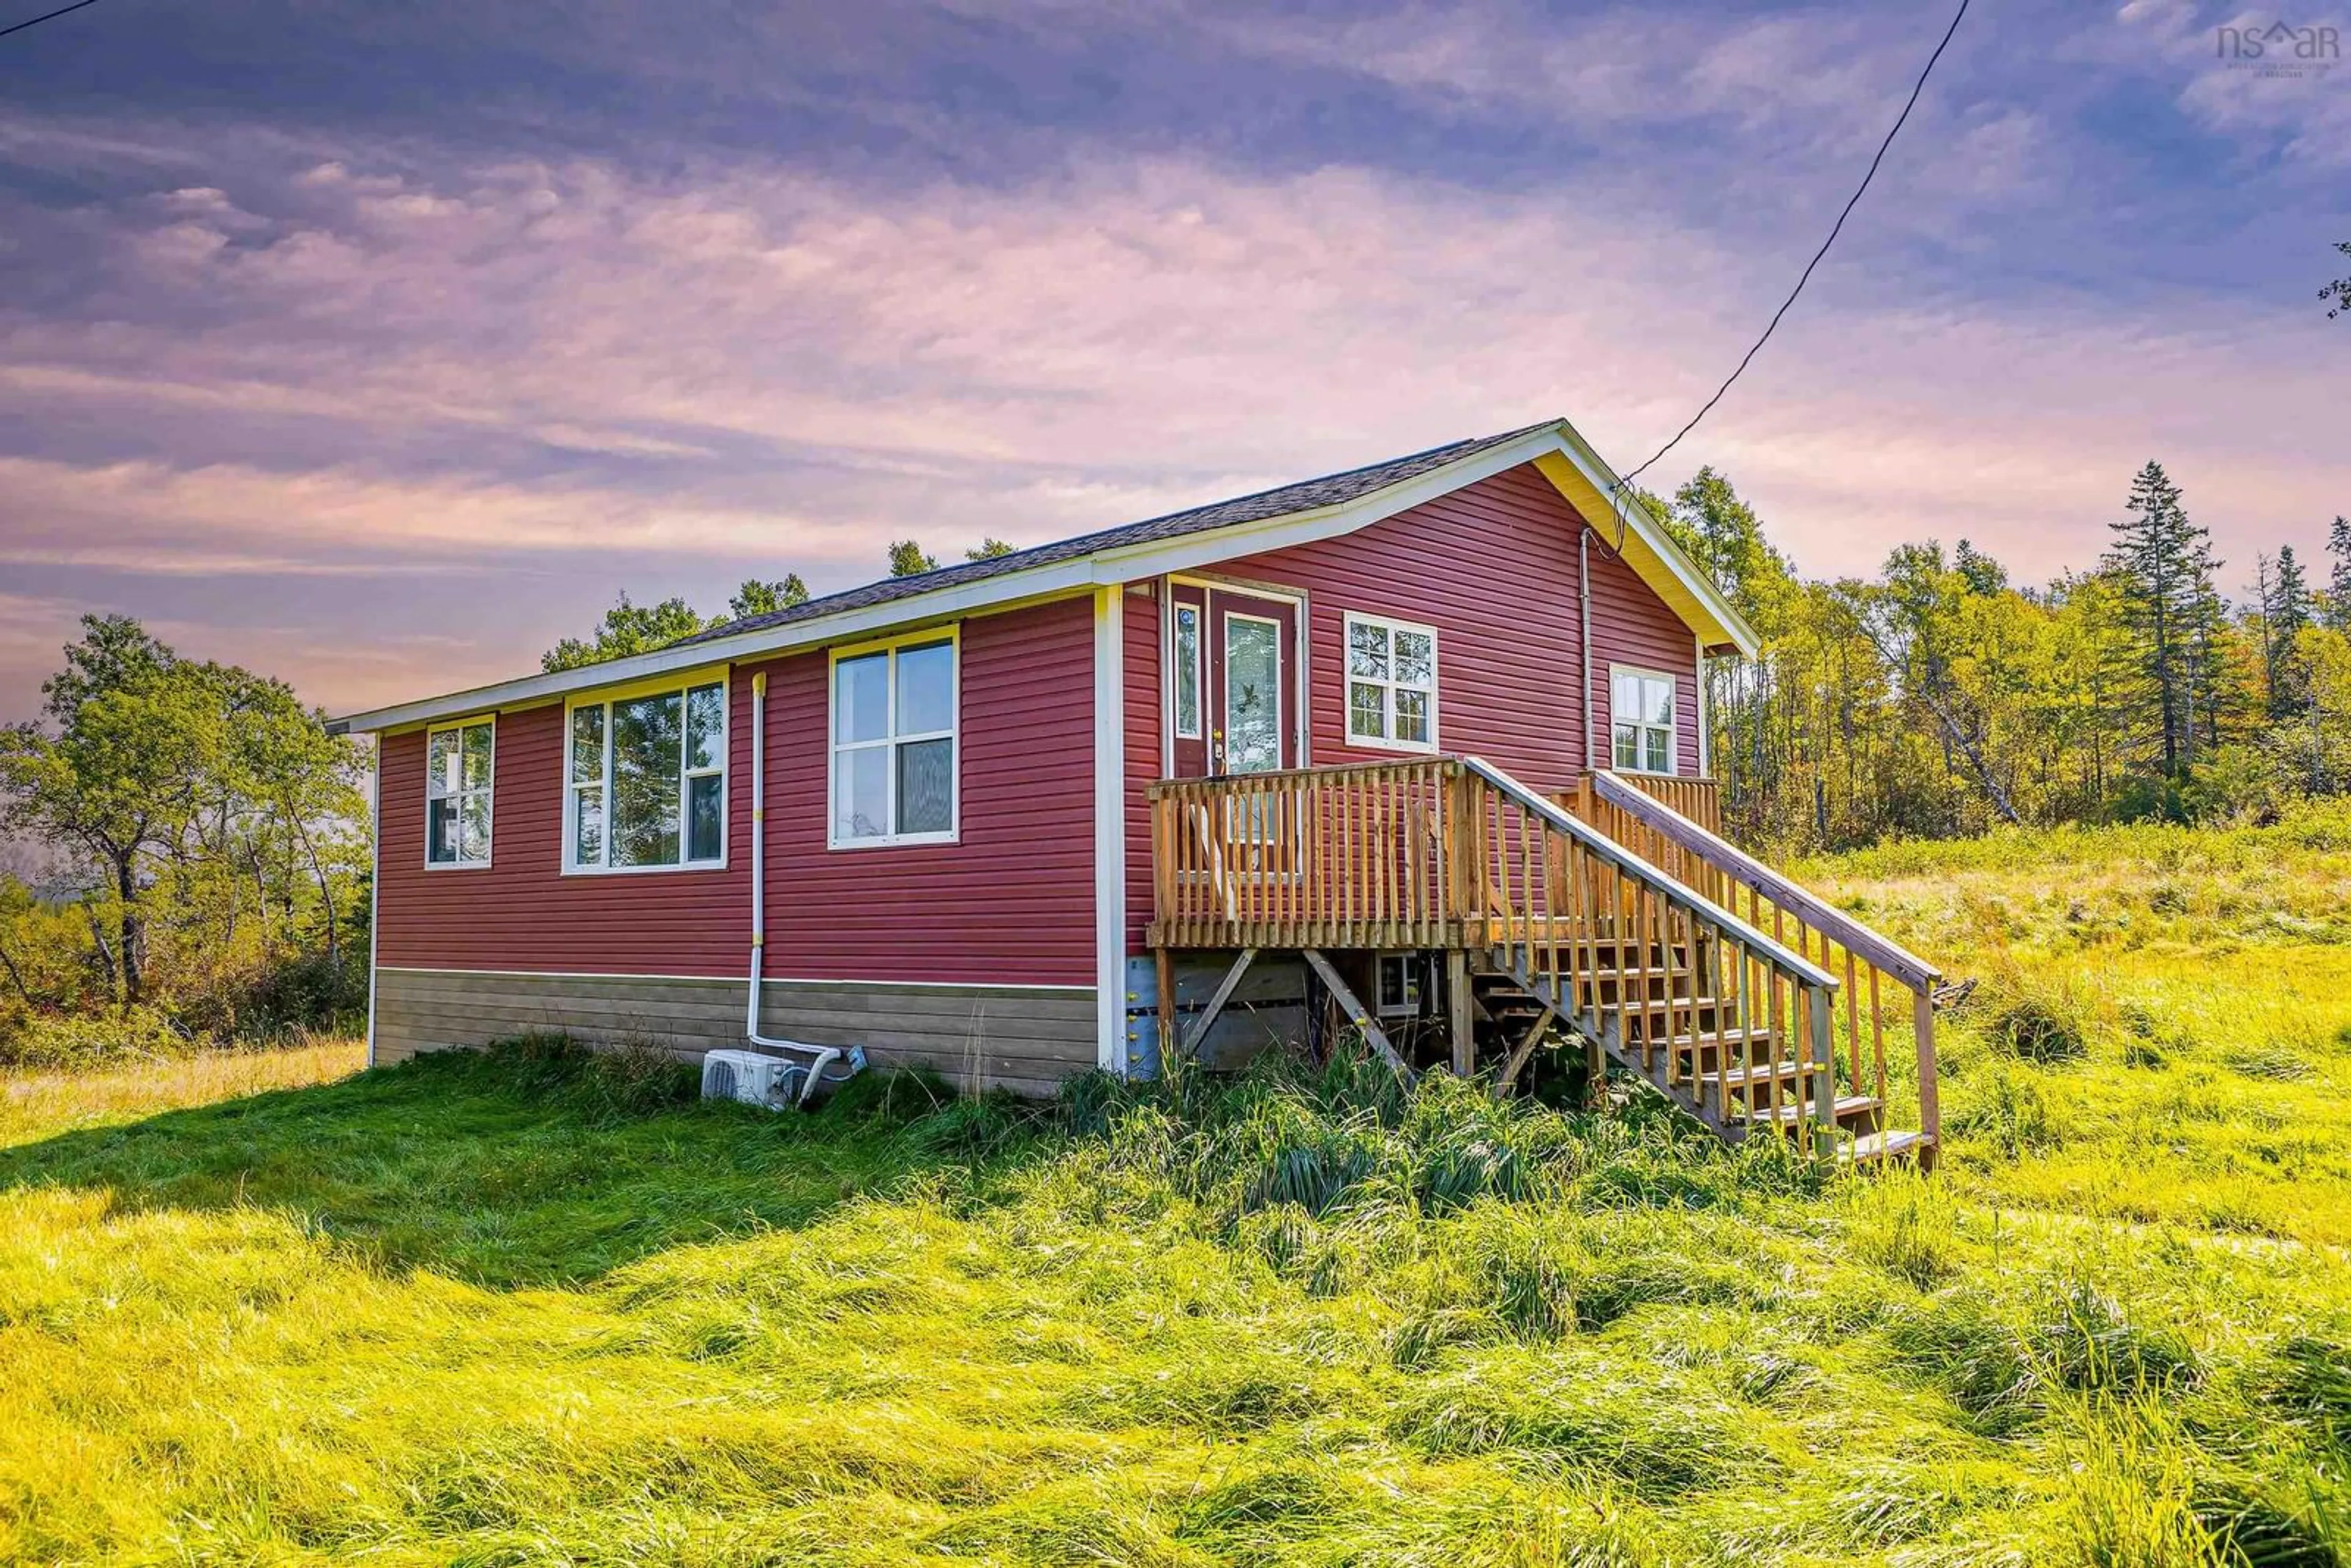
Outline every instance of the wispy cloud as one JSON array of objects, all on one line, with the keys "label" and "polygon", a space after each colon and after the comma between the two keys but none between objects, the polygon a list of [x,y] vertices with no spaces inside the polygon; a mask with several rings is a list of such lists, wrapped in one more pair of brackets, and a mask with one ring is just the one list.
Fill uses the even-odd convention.
[{"label": "wispy cloud", "polygon": [[[1461,157],[1242,156],[1222,144],[1135,149],[1102,132],[977,169],[748,154],[716,142],[569,151],[202,116],[1,118],[0,235],[42,287],[0,303],[0,559],[30,604],[102,602],[174,619],[215,644],[297,658],[306,691],[340,704],[525,669],[554,627],[583,625],[619,587],[710,595],[738,572],[798,570],[821,588],[872,576],[886,539],[1036,541],[1561,412],[1628,465],[1682,422],[1752,338],[1888,120],[1920,57],[1917,18],[1859,11],[1715,21],[1398,10],[1318,24],[1185,13],[1159,26],[1170,58],[1296,74],[1335,106],[1356,89]],[[2063,70],[2142,83],[2198,125],[2252,125],[2197,106],[2189,16],[2131,8],[2050,36],[2054,85],[2032,104],[1963,64],[1890,181],[1755,371],[1652,480],[1724,464],[1811,570],[1865,570],[1898,538],[1970,536],[2030,576],[2088,561],[2137,465],[2162,455],[2234,553],[2310,538],[2351,499],[2335,431],[2342,350],[2295,296],[2226,299],[2190,267],[2110,268],[2130,225],[2090,223],[2079,171],[2122,155],[2068,120]],[[1002,45],[1006,27],[1082,51],[1082,27],[1142,28],[1139,12],[925,20]],[[33,679],[32,655],[0,635],[0,703]],[[883,98],[872,109],[955,121],[952,103]],[[1546,152],[1483,179],[1515,137]]]}]

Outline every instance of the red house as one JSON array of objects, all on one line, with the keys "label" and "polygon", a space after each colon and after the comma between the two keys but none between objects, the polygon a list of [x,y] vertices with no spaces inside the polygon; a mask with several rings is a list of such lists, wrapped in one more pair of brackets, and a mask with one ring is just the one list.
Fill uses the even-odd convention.
[{"label": "red house", "polygon": [[[1513,1077],[1540,1040],[1559,1033],[1636,1071],[1729,1136],[1771,1125],[1869,1154],[1932,1145],[1932,970],[1719,839],[1699,673],[1709,653],[1754,653],[1755,637],[1715,587],[1563,420],[1551,422],[1040,547],[872,584],[729,625],[658,652],[357,714],[342,727],[380,736],[371,1062],[532,1030],[649,1038],[684,1054],[770,1039],[933,1067],[962,1083],[1040,1094],[1079,1071],[1147,1071],[1165,1050],[1223,1054],[1348,1020],[1407,1071],[1427,1059]],[[1917,1109],[1924,1135],[1884,1131],[1895,1098]]]}]

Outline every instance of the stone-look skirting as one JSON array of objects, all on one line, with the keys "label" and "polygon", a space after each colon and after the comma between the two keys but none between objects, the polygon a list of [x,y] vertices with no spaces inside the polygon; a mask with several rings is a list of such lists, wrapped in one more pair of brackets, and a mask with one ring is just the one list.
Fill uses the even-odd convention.
[{"label": "stone-look skirting", "polygon": [[[931,1067],[959,1086],[1047,1096],[1067,1077],[1097,1065],[1095,991],[1091,988],[913,986],[871,981],[769,980],[762,984],[762,1033],[820,1045],[862,1045],[872,1066]],[[642,1038],[687,1060],[711,1049],[742,1048],[747,982],[722,978],[519,973],[383,967],[375,972],[373,1062],[384,1066],[430,1050],[478,1047],[498,1038],[530,1032],[563,1032],[594,1045]]]}]

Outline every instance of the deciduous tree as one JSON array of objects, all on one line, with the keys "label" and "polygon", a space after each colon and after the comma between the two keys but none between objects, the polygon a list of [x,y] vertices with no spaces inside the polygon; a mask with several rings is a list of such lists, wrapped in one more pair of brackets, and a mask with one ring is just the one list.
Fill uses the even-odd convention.
[{"label": "deciduous tree", "polygon": [[890,575],[894,578],[912,576],[937,570],[939,563],[935,558],[925,553],[915,540],[910,538],[892,543],[889,548],[888,563]]}]

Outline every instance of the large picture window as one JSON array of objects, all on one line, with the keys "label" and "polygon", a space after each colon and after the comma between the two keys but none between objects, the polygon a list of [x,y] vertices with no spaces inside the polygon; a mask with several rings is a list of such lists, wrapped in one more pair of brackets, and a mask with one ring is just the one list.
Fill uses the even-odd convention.
[{"label": "large picture window", "polygon": [[577,703],[570,707],[567,769],[566,868],[574,871],[632,871],[720,864],[724,862],[726,821],[726,686],[715,681]]},{"label": "large picture window", "polygon": [[957,643],[953,635],[928,634],[889,646],[838,655],[831,669],[831,845],[836,848],[951,841],[957,829]]},{"label": "large picture window", "polygon": [[1675,676],[1663,673],[1618,667],[1612,671],[1612,713],[1614,766],[1619,770],[1669,774],[1677,772],[1676,748]]},{"label": "large picture window", "polygon": [[487,866],[491,862],[492,779],[494,758],[494,721],[486,717],[430,731],[427,736],[426,861],[428,867]]},{"label": "large picture window", "polygon": [[1344,627],[1347,649],[1347,737],[1350,744],[1412,750],[1432,750],[1436,748],[1437,674],[1437,633],[1427,627],[1348,613]]}]

